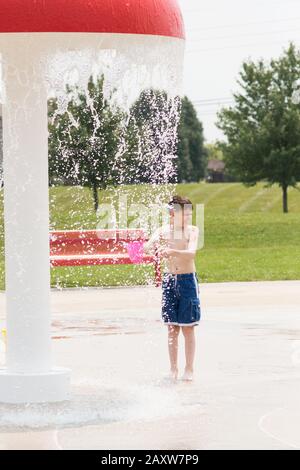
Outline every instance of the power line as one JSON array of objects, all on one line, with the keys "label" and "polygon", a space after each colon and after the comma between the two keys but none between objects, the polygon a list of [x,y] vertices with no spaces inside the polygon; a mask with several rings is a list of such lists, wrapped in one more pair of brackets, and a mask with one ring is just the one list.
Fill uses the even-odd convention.
[{"label": "power line", "polygon": [[[283,41],[281,40],[282,41],[258,43],[244,44],[237,44],[229,46],[200,49],[193,49],[189,50],[187,49],[186,53],[189,54],[193,53],[208,52],[220,50],[224,50],[231,49],[248,47],[259,46],[273,45],[278,44],[282,44]],[[300,43],[300,39],[296,39],[298,40],[296,41]],[[295,38],[293,38],[293,42],[295,42]]]},{"label": "power line", "polygon": [[[189,10],[182,8],[181,8],[183,15],[187,14],[204,13],[210,12],[213,11],[215,12],[215,8],[213,7],[209,9],[197,8],[196,8]],[[270,9],[271,8],[275,5],[279,5],[278,4],[282,5],[283,3],[283,1],[282,0],[272,1],[272,5],[269,5]],[[284,5],[293,3],[291,4],[299,3],[299,0],[285,0],[284,3]],[[261,3],[261,1],[260,1],[256,3]]]},{"label": "power line", "polygon": [[195,44],[202,41],[222,40],[227,39],[238,39],[244,37],[254,37],[263,36],[271,34],[289,33],[297,31],[298,33],[299,29],[299,26],[298,28],[285,30],[269,31],[262,32],[258,33],[249,33],[238,35],[239,34],[232,36],[221,36],[202,38],[197,38],[197,40],[189,41]]},{"label": "power line", "polygon": [[210,107],[214,107],[222,105],[229,105],[234,103],[234,101],[232,100],[230,101],[222,101],[214,103],[209,104],[205,104],[201,103],[193,102],[194,105],[198,107],[202,107],[205,108]]},{"label": "power line", "polygon": [[219,110],[220,109],[210,109],[215,107],[220,108],[220,107],[229,106],[234,104],[234,102],[233,98],[227,97],[225,98],[217,98],[201,99],[193,100],[192,102],[194,106],[202,116],[212,116],[216,115]]},{"label": "power line", "polygon": [[194,101],[201,102],[205,102],[210,101],[208,102],[219,100],[227,100],[232,98],[229,96],[225,97],[223,97],[211,98],[201,99],[203,98],[198,98]]},{"label": "power line", "polygon": [[235,104],[233,103],[223,103],[218,106],[218,108],[212,109],[203,108],[201,105],[196,105],[198,104],[193,103],[194,107],[198,109],[199,110],[203,110],[203,113],[213,114],[217,113],[220,108],[223,107],[230,107],[228,106]]},{"label": "power line", "polygon": [[300,17],[292,18],[273,20],[266,20],[259,22],[242,23],[238,23],[223,25],[209,27],[201,28],[192,28],[191,30],[187,29],[187,32],[194,32],[203,31],[216,30],[230,28],[235,27],[239,27],[252,26],[262,24],[260,25],[266,24],[282,22],[289,21],[299,21]]},{"label": "power line", "polygon": [[222,107],[226,107],[230,106],[234,104],[234,102],[230,102],[232,103],[220,103],[220,105],[214,109],[206,108],[208,107],[204,107],[201,105],[196,104],[198,103],[193,103],[194,107],[199,109],[203,109],[203,112],[207,112],[212,113],[216,112],[216,110]]},{"label": "power line", "polygon": [[208,106],[212,106],[217,105],[221,103],[227,103],[235,101],[232,99],[234,98],[227,97],[229,98],[216,98],[204,100],[198,99],[199,100],[194,100],[193,103],[195,103],[198,105]]}]

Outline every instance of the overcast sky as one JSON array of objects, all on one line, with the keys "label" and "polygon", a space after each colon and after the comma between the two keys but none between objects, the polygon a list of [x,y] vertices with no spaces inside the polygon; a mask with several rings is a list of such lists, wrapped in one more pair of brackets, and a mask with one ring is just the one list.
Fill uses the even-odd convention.
[{"label": "overcast sky", "polygon": [[197,106],[199,117],[203,124],[206,141],[211,142],[218,138],[223,138],[222,133],[215,127],[216,112],[222,105],[231,104],[232,94],[237,88],[236,80],[243,61],[249,58],[256,60],[262,58],[268,59],[279,56],[291,40],[300,46],[300,0],[179,0],[184,17],[187,36],[187,40],[184,73],[184,92]]}]

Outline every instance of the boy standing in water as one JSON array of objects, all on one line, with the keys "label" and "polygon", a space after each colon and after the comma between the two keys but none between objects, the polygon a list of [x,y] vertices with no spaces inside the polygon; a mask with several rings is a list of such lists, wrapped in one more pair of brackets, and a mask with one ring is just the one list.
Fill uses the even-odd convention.
[{"label": "boy standing in water", "polygon": [[193,367],[195,352],[195,341],[194,326],[199,325],[201,315],[198,280],[195,265],[195,256],[197,248],[199,231],[197,227],[190,224],[193,206],[189,199],[179,196],[174,196],[168,205],[170,217],[170,224],[159,228],[145,245],[143,249],[147,252],[154,247],[158,248],[160,256],[165,260],[162,284],[162,320],[168,327],[168,346],[171,370],[170,377],[176,381],[178,374],[178,338],[181,327],[185,340],[185,349],[186,365],[182,380],[193,380]]}]

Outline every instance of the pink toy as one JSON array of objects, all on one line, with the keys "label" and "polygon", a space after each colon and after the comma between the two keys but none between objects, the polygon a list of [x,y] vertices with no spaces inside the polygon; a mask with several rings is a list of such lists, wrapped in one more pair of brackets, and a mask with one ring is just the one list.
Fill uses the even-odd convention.
[{"label": "pink toy", "polygon": [[142,241],[134,241],[126,243],[126,247],[128,252],[129,257],[132,262],[136,264],[141,263],[143,259],[143,248],[144,242]]}]

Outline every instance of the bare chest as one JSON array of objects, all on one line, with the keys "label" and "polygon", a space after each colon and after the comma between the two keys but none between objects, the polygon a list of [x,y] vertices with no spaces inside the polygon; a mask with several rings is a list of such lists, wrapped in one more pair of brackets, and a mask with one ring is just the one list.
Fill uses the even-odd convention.
[{"label": "bare chest", "polygon": [[168,230],[165,234],[164,236],[166,241],[168,242],[168,246],[173,249],[183,250],[188,249],[189,244],[190,234],[187,230],[185,231],[174,231]]}]

